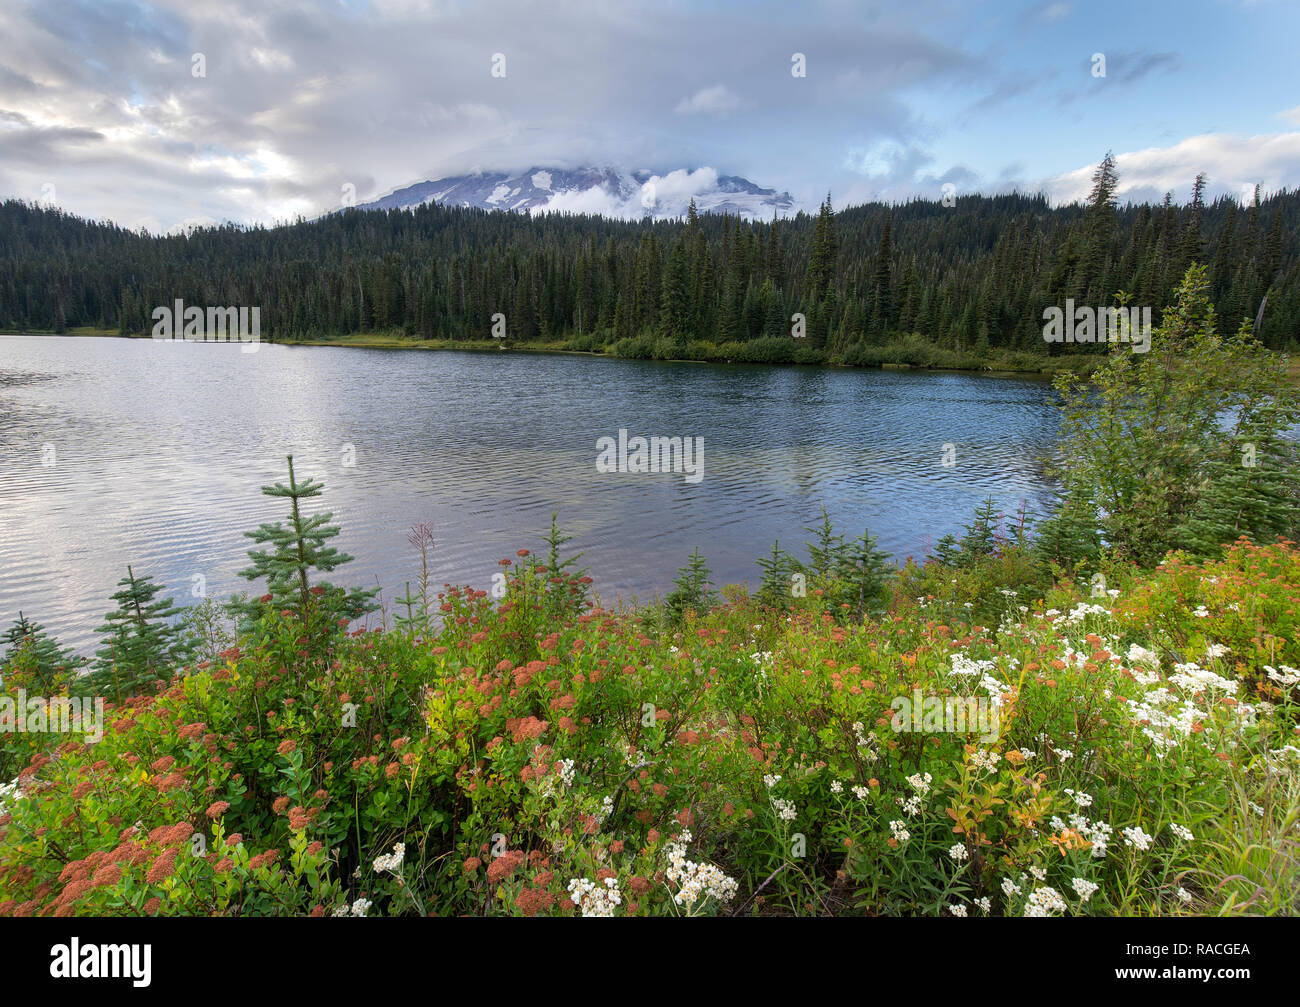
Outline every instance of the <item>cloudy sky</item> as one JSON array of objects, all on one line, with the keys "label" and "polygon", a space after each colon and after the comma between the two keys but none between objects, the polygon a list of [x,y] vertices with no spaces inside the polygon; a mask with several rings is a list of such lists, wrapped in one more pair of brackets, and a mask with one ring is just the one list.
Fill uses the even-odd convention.
[{"label": "cloudy sky", "polygon": [[829,190],[836,205],[939,195],[945,182],[961,191],[1041,190],[1060,202],[1083,195],[1093,166],[1109,148],[1118,155],[1123,199],[1185,198],[1197,171],[1207,172],[1212,193],[1300,186],[1300,5],[1290,0],[1140,0],[765,2],[443,0],[163,0],[0,0],[0,196],[52,202],[74,213],[156,230],[220,221],[269,223],[334,208],[349,186],[361,202],[419,180],[472,172],[596,164],[660,172],[707,167],[787,191],[810,208]]}]

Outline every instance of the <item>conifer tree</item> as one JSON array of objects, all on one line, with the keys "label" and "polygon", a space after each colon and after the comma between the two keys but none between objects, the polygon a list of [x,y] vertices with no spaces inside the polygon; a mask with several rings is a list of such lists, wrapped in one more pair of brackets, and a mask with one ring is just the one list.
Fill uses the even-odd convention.
[{"label": "conifer tree", "polygon": [[715,599],[710,569],[696,547],[689,556],[687,565],[680,569],[674,583],[674,588],[664,599],[665,610],[670,624],[681,624],[688,610],[703,614]]},{"label": "conifer tree", "polygon": [[321,496],[324,484],[310,478],[297,482],[291,454],[288,458],[289,485],[279,483],[261,488],[265,496],[290,500],[289,525],[263,523],[255,530],[244,534],[259,544],[270,544],[271,551],[249,550],[253,565],[239,574],[249,580],[266,579],[267,595],[264,599],[234,603],[233,610],[242,617],[244,630],[268,610],[287,611],[305,625],[323,619],[332,622],[357,619],[377,608],[374,598],[377,588],[344,590],[324,580],[312,585],[308,575],[312,570],[327,573],[352,560],[351,556],[326,543],[339,534],[339,526],[328,524],[333,514],[325,512],[309,516],[304,513],[302,502]]},{"label": "conifer tree", "polygon": [[95,631],[105,637],[105,644],[96,654],[95,669],[82,683],[91,695],[102,695],[118,702],[171,678],[179,665],[190,658],[190,644],[177,624],[167,622],[183,612],[167,597],[158,598],[166,588],[147,575],[137,577],[129,564],[128,573],[119,583],[120,589],[110,597],[119,604],[117,609],[105,616],[106,622]]},{"label": "conifer tree", "polygon": [[47,634],[43,626],[28,620],[20,610],[17,621],[0,636],[0,641],[6,645],[6,650],[0,658],[0,684],[8,669],[20,664],[31,673],[47,694],[52,693],[67,676],[75,674],[86,662],[73,649],[61,647],[56,639]]}]

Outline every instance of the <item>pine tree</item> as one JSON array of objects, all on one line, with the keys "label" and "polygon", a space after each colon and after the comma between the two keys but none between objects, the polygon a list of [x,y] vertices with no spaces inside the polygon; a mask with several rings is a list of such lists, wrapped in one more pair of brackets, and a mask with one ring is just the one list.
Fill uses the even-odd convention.
[{"label": "pine tree", "polygon": [[1296,411],[1285,412],[1273,404],[1254,414],[1233,442],[1225,443],[1223,452],[1208,466],[1206,485],[1176,535],[1179,545],[1196,556],[1214,556],[1242,535],[1261,545],[1281,536],[1295,540],[1300,533],[1300,451],[1280,435],[1296,420]]},{"label": "pine tree", "polygon": [[191,646],[178,625],[167,622],[182,613],[169,597],[158,598],[166,588],[148,575],[137,577],[129,565],[127,576],[118,582],[121,589],[110,597],[119,604],[117,609],[105,616],[106,622],[95,631],[105,637],[105,644],[96,654],[95,670],[81,682],[91,695],[101,695],[119,702],[173,676],[177,665],[189,659]]},{"label": "pine tree", "polygon": [[865,529],[860,537],[843,545],[838,555],[833,574],[839,589],[834,596],[842,612],[846,610],[858,619],[870,613],[884,595],[888,578],[893,571],[888,554],[876,548],[876,539]]},{"label": "pine tree", "polygon": [[289,483],[262,487],[262,494],[275,498],[287,498],[290,502],[289,525],[264,523],[245,535],[259,544],[271,544],[272,551],[249,550],[253,565],[239,574],[249,580],[266,579],[268,595],[261,600],[238,603],[232,607],[244,621],[241,628],[246,629],[269,610],[289,612],[305,626],[324,619],[329,624],[357,619],[378,608],[373,599],[378,589],[341,589],[323,580],[313,586],[309,579],[309,571],[331,572],[353,558],[325,543],[339,534],[339,527],[328,523],[333,515],[329,511],[307,517],[303,512],[302,502],[322,495],[323,484],[310,478],[300,483],[296,480],[291,454],[288,458]]},{"label": "pine tree", "polygon": [[687,565],[680,569],[674,583],[674,588],[664,599],[665,611],[670,625],[681,624],[689,610],[699,614],[705,612],[715,600],[710,570],[696,547],[689,556]]},{"label": "pine tree", "polygon": [[791,595],[791,587],[790,574],[797,566],[790,556],[779,548],[779,540],[774,542],[769,557],[757,559],[757,564],[763,572],[757,596],[760,603],[770,608],[785,609],[789,607]]},{"label": "pine tree", "polygon": [[48,635],[42,625],[29,621],[20,610],[17,621],[0,636],[0,641],[6,645],[5,653],[0,658],[0,685],[8,669],[20,666],[29,671],[47,695],[52,694],[67,677],[75,674],[86,662],[70,648],[62,648],[56,639]]}]

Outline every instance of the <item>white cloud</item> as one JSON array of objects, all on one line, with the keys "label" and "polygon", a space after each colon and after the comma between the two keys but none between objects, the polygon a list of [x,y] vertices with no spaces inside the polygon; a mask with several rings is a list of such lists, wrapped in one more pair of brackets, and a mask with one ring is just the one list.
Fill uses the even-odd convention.
[{"label": "white cloud", "polygon": [[1282,119],[1295,125],[1300,126],[1300,104],[1296,107],[1277,113],[1277,117]]},{"label": "white cloud", "polygon": [[[1171,146],[1117,154],[1115,160],[1120,179],[1117,193],[1121,201],[1158,202],[1166,192],[1172,192],[1176,202],[1186,201],[1197,173],[1206,173],[1208,196],[1225,193],[1239,198],[1244,186],[1259,183],[1265,193],[1300,184],[1300,132],[1247,136],[1225,133],[1214,133],[1191,137]],[[1096,166],[1092,164],[1043,181],[1042,190],[1057,204],[1085,199],[1091,187],[1091,178]]]},{"label": "white cloud", "polygon": [[677,115],[694,115],[698,114],[723,115],[738,108],[741,103],[739,98],[723,84],[699,90],[693,95],[680,101],[674,110]]}]

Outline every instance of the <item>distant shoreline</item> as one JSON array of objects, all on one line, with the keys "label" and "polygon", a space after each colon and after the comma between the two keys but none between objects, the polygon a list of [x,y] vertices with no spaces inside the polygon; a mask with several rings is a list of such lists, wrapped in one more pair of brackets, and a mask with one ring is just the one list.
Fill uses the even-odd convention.
[{"label": "distant shoreline", "polygon": [[[520,353],[574,355],[614,360],[644,360],[650,358],[626,357],[594,351],[569,348],[565,341],[504,345],[492,340],[419,340],[382,333],[371,333],[313,339],[277,339],[263,341],[268,345],[295,347],[334,347],[428,351],[445,350],[487,353]],[[1105,357],[1098,355],[1067,362],[1062,358],[1043,355],[1032,359],[1029,366],[1019,366],[995,356],[987,366],[936,366],[919,363],[885,361],[875,365],[835,363],[825,361],[804,363],[786,361],[774,362],[670,358],[653,361],[664,363],[692,363],[725,366],[747,365],[812,367],[837,370],[929,371],[939,373],[979,373],[992,375],[1049,378],[1062,371],[1073,371],[1084,374],[1095,368]],[[125,334],[116,331],[81,327],[67,332],[0,330],[0,336],[81,337],[150,340],[151,336],[137,333]]]}]

